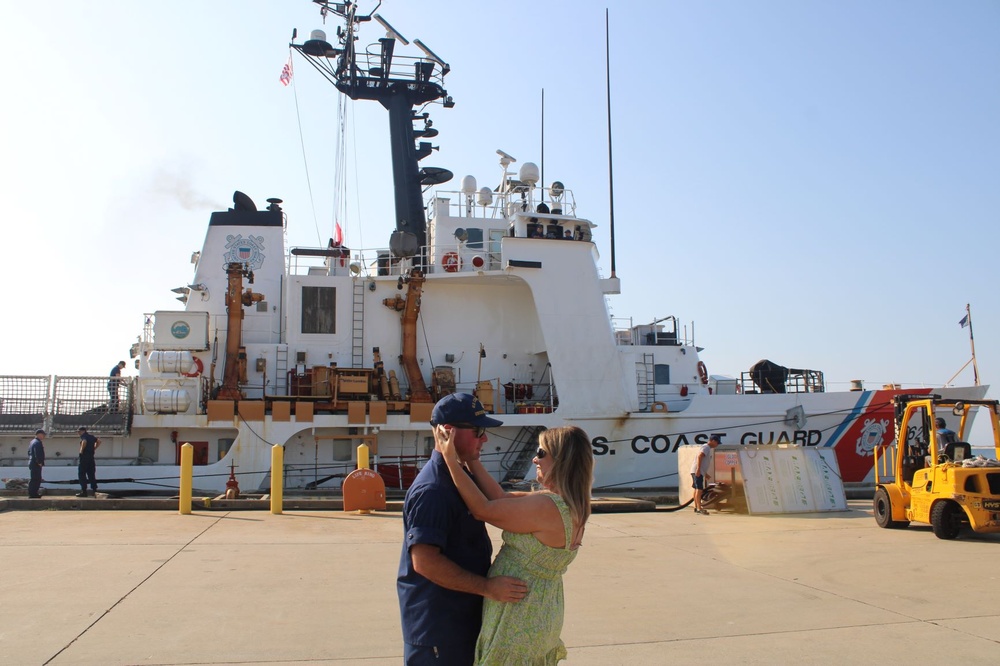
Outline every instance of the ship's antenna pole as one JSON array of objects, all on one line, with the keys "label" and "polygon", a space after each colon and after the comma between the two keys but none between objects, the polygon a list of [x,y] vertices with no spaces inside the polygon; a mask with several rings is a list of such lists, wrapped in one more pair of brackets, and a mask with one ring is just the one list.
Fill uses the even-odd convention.
[{"label": "ship's antenna pole", "polygon": [[541,201],[544,202],[545,198],[544,162],[544,145],[545,147],[544,138],[544,87],[541,91],[541,167],[540,171],[541,193]]},{"label": "ship's antenna pole", "polygon": [[607,107],[608,135],[609,188],[610,226],[611,270],[611,278],[616,278],[616,265],[614,219],[613,178],[612,145],[611,120],[610,64],[609,18],[609,11],[606,7],[606,85]]}]

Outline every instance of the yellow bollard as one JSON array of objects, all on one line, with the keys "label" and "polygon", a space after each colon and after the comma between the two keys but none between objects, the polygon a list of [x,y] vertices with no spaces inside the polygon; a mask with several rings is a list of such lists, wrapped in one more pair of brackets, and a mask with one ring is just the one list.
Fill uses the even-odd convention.
[{"label": "yellow bollard", "polygon": [[193,462],[193,446],[189,443],[184,443],[181,447],[181,462],[179,486],[179,513],[182,515],[189,515],[192,511]]},{"label": "yellow bollard", "polygon": [[282,513],[283,495],[283,446],[279,445],[272,446],[271,467],[271,477],[270,510],[271,514],[278,515]]},{"label": "yellow bollard", "polygon": [[363,443],[357,447],[357,469],[367,469],[370,467],[369,462],[369,448],[367,444]]}]

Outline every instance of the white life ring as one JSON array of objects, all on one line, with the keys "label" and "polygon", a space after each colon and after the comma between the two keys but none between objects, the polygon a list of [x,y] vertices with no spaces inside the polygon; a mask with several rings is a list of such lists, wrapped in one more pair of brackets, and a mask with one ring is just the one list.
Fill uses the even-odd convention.
[{"label": "white life ring", "polygon": [[709,382],[709,378],[706,366],[703,361],[699,361],[697,365],[697,371],[700,381],[703,385],[707,385]]},{"label": "white life ring", "polygon": [[187,377],[196,377],[202,374],[204,368],[201,359],[197,357],[192,357],[196,367],[196,370],[193,372],[188,372],[180,373]]},{"label": "white life ring", "polygon": [[460,256],[455,252],[446,252],[442,259],[442,266],[446,272],[456,272],[460,270],[462,262]]}]

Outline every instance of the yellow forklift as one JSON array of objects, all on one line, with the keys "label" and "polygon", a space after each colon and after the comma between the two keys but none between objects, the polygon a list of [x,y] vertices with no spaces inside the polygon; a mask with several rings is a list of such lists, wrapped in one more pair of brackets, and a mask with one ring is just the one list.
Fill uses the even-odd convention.
[{"label": "yellow forklift", "polygon": [[[930,524],[935,535],[942,539],[955,539],[966,526],[980,533],[1000,532],[1000,403],[996,400],[964,400],[944,399],[935,395],[899,395],[894,398],[896,435],[892,443],[875,449],[875,474],[876,490],[873,502],[874,518],[881,528],[905,528],[912,522]],[[977,409],[990,420],[995,458],[973,457],[970,444],[966,440],[971,425],[970,410]],[[935,420],[939,417],[958,425],[956,432],[935,429]]]}]

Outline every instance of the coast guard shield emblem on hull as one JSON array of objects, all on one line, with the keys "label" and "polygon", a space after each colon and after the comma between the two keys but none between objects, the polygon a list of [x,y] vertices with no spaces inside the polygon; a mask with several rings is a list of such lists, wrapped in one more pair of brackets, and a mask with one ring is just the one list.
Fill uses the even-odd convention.
[{"label": "coast guard shield emblem on hull", "polygon": [[226,248],[227,252],[224,256],[224,263],[236,262],[250,265],[251,269],[256,270],[260,268],[265,257],[264,252],[264,236],[249,236],[245,239],[241,234],[233,236],[228,234]]},{"label": "coast guard shield emblem on hull", "polygon": [[871,457],[875,448],[883,443],[884,437],[889,425],[888,420],[866,419],[860,436],[856,445],[856,451],[859,456]]}]

